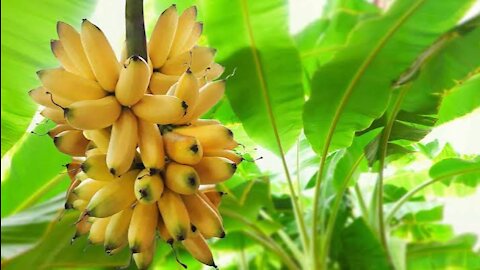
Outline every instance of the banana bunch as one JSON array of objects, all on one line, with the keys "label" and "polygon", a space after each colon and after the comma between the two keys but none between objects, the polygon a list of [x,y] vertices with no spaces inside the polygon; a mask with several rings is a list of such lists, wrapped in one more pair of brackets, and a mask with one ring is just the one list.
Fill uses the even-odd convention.
[{"label": "banana bunch", "polygon": [[48,132],[58,150],[73,157],[67,168],[72,181],[66,195],[65,209],[74,209],[80,212],[73,240],[86,234],[91,244],[102,244],[109,255],[114,255],[128,246],[139,269],[147,269],[153,259],[158,235],[167,244],[182,246],[195,258],[206,265],[216,266],[206,240],[225,237],[222,218],[218,209],[223,194],[215,189],[215,184],[228,180],[235,172],[242,158],[235,150],[238,145],[231,130],[215,120],[200,118],[224,96],[226,80],[217,80],[225,69],[214,61],[215,49],[195,45],[202,34],[203,24],[196,21],[197,11],[195,6],[188,8],[179,15],[174,4],[160,15],[148,43],[148,59],[123,53],[118,61],[104,33],[87,19],[83,20],[80,33],[64,22],[57,23],[58,40],[51,41],[52,52],[62,66],[36,72],[43,85],[28,92],[32,99],[44,108],[40,114],[58,124]]}]

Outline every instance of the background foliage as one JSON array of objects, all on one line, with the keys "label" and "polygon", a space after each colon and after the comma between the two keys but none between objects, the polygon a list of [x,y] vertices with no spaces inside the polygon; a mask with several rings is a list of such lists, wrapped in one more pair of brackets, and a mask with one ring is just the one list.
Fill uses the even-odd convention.
[{"label": "background foliage", "polygon": [[[369,1],[351,0],[328,0],[321,16],[296,35],[290,34],[287,2],[279,0],[145,1],[147,30],[151,30],[156,17],[167,7],[176,1],[179,11],[196,3],[205,26],[202,42],[218,49],[217,60],[228,69],[225,74],[236,73],[228,82],[226,98],[206,115],[228,124],[244,147],[246,158],[233,178],[219,188],[228,193],[221,206],[227,237],[212,244],[217,263],[223,269],[305,269],[307,243],[319,235],[320,257],[329,257],[328,269],[406,269],[480,269],[480,255],[476,235],[457,233],[444,219],[444,198],[466,196],[476,192],[480,181],[480,153],[465,155],[443,141],[424,139],[435,127],[480,110],[480,15],[474,14],[466,21],[462,19],[476,1],[397,0],[384,2],[380,8]],[[60,20],[79,27],[81,18],[91,18],[99,1],[70,1],[48,0],[37,2],[19,0],[2,2],[2,107],[2,180],[1,229],[2,269],[104,269],[129,265],[128,251],[109,258],[100,247],[89,246],[84,238],[70,245],[75,215],[68,213],[59,218],[68,181],[63,165],[69,158],[57,152],[49,137],[31,134],[31,130],[43,135],[53,124],[35,116],[36,107],[26,93],[39,84],[35,76],[36,70],[57,65],[49,49],[49,39],[56,38],[55,23]],[[178,269],[170,247],[160,243],[153,267],[160,269]],[[192,269],[201,269],[200,265],[179,249],[179,258]],[[124,23],[115,18],[124,14],[104,11],[103,23],[114,20],[117,28]],[[478,150],[478,138],[473,138],[471,147]],[[388,236],[382,241],[383,231]]]}]

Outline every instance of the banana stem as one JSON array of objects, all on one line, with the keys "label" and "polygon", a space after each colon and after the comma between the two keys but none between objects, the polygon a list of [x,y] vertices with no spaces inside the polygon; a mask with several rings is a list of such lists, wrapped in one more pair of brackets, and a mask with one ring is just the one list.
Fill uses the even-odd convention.
[{"label": "banana stem", "polygon": [[125,12],[126,20],[126,39],[127,55],[129,56],[136,55],[140,56],[147,61],[146,37],[145,32],[144,22],[143,7],[143,0],[126,0],[126,8]]}]

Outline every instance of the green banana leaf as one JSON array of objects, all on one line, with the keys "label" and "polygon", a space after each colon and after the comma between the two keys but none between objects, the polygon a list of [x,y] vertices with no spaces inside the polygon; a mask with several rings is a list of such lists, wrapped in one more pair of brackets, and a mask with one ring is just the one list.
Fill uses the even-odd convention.
[{"label": "green banana leaf", "polygon": [[218,1],[201,1],[201,6],[204,11],[205,33],[210,45],[218,50],[217,58],[221,64],[227,67],[227,73],[235,69],[235,74],[228,80],[226,93],[234,111],[241,121],[250,137],[259,144],[278,154],[283,150],[284,153],[292,146],[300,132],[302,124],[301,115],[303,100],[302,76],[299,55],[288,33],[287,17],[286,8],[282,0],[251,1],[234,1],[220,0]]},{"label": "green banana leaf", "polygon": [[[474,1],[460,1],[445,2],[440,5],[438,1],[428,0],[405,0],[395,2],[391,8],[380,18],[367,21],[361,25],[352,33],[348,43],[344,48],[340,50],[332,60],[320,68],[313,79],[311,97],[305,105],[304,116],[305,132],[313,147],[317,152],[342,148],[351,144],[355,132],[367,128],[373,120],[381,116],[387,107],[391,91],[390,85],[406,70],[419,54],[423,51],[443,33],[451,28],[462,16]],[[446,12],[449,16],[445,17]]]}]

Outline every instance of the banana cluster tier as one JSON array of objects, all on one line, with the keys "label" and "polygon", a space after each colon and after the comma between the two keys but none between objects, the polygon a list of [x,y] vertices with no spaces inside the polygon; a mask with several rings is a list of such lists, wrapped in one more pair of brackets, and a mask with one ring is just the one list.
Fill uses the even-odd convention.
[{"label": "banana cluster tier", "polygon": [[36,102],[44,107],[41,114],[58,124],[49,132],[58,150],[73,157],[68,169],[72,182],[66,197],[65,209],[75,209],[80,211],[75,238],[88,234],[91,244],[103,244],[107,253],[112,255],[129,246],[139,270],[148,268],[154,255],[157,235],[169,244],[180,244],[199,261],[207,265],[215,266],[212,254],[205,239],[225,237],[221,216],[218,210],[222,193],[215,189],[215,185],[230,178],[243,158],[234,150],[238,145],[231,131],[216,120],[199,119],[224,96],[225,80],[217,80],[225,69],[214,61],[215,49],[195,45],[202,32],[202,23],[196,21],[196,7],[187,8],[180,16],[174,5],[161,13],[148,43],[148,59],[124,53],[119,61],[103,32],[88,20],[83,20],[80,32],[66,23],[58,22],[57,29],[59,39],[51,41],[51,48],[62,67],[42,70],[37,73],[42,85],[28,93]]}]

